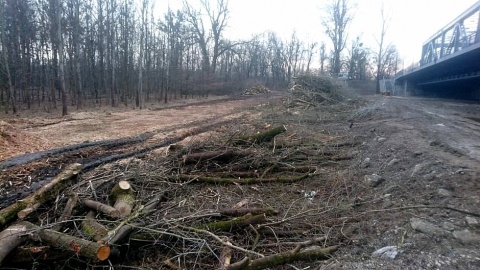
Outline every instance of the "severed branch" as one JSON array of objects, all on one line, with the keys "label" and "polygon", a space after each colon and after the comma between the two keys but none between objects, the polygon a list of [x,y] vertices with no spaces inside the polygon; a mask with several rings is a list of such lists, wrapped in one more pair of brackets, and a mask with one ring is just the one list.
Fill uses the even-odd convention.
[{"label": "severed branch", "polygon": [[85,199],[84,201],[83,199],[83,204],[89,208],[103,213],[113,218],[117,218],[120,216],[120,212],[116,209],[108,205],[95,201],[87,199]]},{"label": "severed branch", "polygon": [[249,154],[247,151],[219,150],[221,151],[212,151],[188,154],[183,156],[183,162],[186,164],[199,163],[197,162],[208,160],[212,160],[224,162],[229,162],[233,159],[237,157],[243,157]]},{"label": "severed branch", "polygon": [[102,261],[107,259],[110,255],[110,248],[109,246],[89,241],[62,233],[54,230],[42,228],[26,221],[22,221],[13,225],[1,232],[0,239],[3,239],[0,243],[0,263],[9,252],[29,238],[35,241],[40,241],[53,247],[60,249],[69,251],[81,256]]},{"label": "severed branch", "polygon": [[144,225],[144,222],[140,222],[132,224],[127,223],[139,217],[149,213],[154,210],[155,210],[158,205],[165,195],[165,193],[161,193],[156,195],[153,199],[148,202],[143,206],[139,208],[136,212],[132,214],[118,226],[113,230],[108,232],[108,234],[100,240],[100,242],[114,244],[119,242],[126,237],[132,232],[134,228]]},{"label": "severed branch", "polygon": [[24,237],[27,230],[27,226],[20,224],[13,224],[1,232],[0,233],[0,265],[5,258],[10,252],[23,243],[29,238]]},{"label": "severed branch", "polygon": [[171,176],[172,180],[178,180],[188,182],[194,180],[199,182],[203,182],[213,184],[248,184],[271,183],[277,182],[282,183],[289,183],[298,182],[315,174],[305,173],[307,174],[302,174],[298,176],[288,177],[282,177],[260,178],[227,178],[213,177],[190,175],[180,174],[172,177]]},{"label": "severed branch", "polygon": [[264,255],[260,253],[254,251],[248,250],[238,246],[232,244],[231,242],[222,240],[220,237],[213,233],[207,230],[190,227],[179,225],[178,227],[186,230],[195,232],[207,235],[211,237],[218,242],[224,246],[229,247],[236,250],[252,255],[254,255],[260,257],[264,257]]},{"label": "severed branch", "polygon": [[108,231],[102,224],[98,223],[95,219],[95,212],[91,210],[87,213],[85,220],[82,221],[82,230],[88,235],[95,241],[99,241],[100,240],[108,234]]},{"label": "severed branch", "polygon": [[220,209],[219,212],[221,215],[230,216],[243,216],[247,214],[255,215],[264,214],[268,216],[276,215],[280,212],[272,208],[230,208],[228,209]]},{"label": "severed branch", "polygon": [[245,216],[226,221],[221,221],[209,223],[204,225],[199,228],[204,229],[211,231],[229,231],[241,229],[249,226],[266,222],[266,214],[261,214],[257,215],[247,214]]},{"label": "severed branch", "polygon": [[269,142],[273,140],[275,136],[282,133],[286,131],[286,127],[283,125],[271,129],[264,132],[252,135],[239,136],[241,137],[234,139],[233,138],[232,144],[235,145],[255,144],[259,144],[265,142]]},{"label": "severed branch", "polygon": [[225,269],[228,270],[260,270],[277,266],[298,261],[326,260],[331,258],[331,254],[336,251],[339,247],[335,246],[324,248],[314,248],[302,251],[299,250],[304,246],[302,242],[295,249],[285,252],[275,254],[261,258],[253,260],[246,258],[236,263],[232,264]]},{"label": "severed branch", "polygon": [[24,218],[29,214],[33,212],[46,202],[54,199],[61,190],[64,189],[70,180],[75,178],[80,172],[82,168],[82,164],[76,163],[71,165],[61,173],[54,178],[48,183],[34,193],[23,199],[1,210],[0,211],[0,228],[6,225],[17,217]]}]

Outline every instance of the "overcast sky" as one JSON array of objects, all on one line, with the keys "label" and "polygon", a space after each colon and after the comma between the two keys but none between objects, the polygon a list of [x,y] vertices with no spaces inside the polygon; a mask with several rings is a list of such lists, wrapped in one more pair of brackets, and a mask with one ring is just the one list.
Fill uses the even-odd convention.
[{"label": "overcast sky", "polygon": [[[396,45],[407,66],[420,59],[422,45],[425,41],[467,9],[479,0],[349,0],[355,6],[352,11],[354,18],[349,28],[349,41],[360,36],[365,45],[373,49],[378,47],[377,43],[381,29],[381,6],[383,1],[389,20],[389,27],[386,39],[388,43]],[[229,0],[230,15],[226,37],[233,39],[246,39],[253,35],[270,30],[275,32],[287,40],[295,29],[300,38],[306,42],[326,42],[327,46],[331,44],[324,33],[324,29],[321,24],[321,20],[325,5],[330,0]],[[174,9],[181,8],[182,0],[156,0],[156,7],[161,12],[167,10],[168,4]],[[198,4],[199,0],[189,0],[194,5]]]}]

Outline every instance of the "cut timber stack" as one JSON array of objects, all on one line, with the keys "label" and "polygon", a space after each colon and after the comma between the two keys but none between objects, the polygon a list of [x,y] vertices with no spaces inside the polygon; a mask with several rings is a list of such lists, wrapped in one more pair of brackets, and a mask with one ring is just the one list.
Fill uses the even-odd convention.
[{"label": "cut timber stack", "polygon": [[270,93],[270,90],[266,87],[262,85],[258,84],[246,89],[243,93],[243,95],[254,95],[265,94]]}]

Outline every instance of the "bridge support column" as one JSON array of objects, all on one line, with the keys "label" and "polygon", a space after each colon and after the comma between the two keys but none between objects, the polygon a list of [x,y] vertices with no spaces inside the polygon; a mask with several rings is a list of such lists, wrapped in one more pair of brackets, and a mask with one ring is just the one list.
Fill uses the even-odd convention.
[{"label": "bridge support column", "polygon": [[408,84],[408,81],[406,80],[404,80],[403,85],[403,96],[406,96]]}]

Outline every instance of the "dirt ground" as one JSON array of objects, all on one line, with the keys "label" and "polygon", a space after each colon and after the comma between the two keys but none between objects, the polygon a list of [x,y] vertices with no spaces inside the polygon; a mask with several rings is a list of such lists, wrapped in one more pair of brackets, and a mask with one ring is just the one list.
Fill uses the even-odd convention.
[{"label": "dirt ground", "polygon": [[[284,95],[271,94],[245,99],[215,101],[168,108],[151,108],[147,110],[76,112],[64,118],[23,118],[7,119],[0,123],[0,161],[15,155],[88,141],[128,137],[151,131],[161,138],[178,130],[224,119],[238,119],[237,123],[215,130],[216,134],[232,133],[232,129],[246,130],[285,124],[287,131],[270,150],[284,157],[281,146],[301,142],[295,151],[306,151],[309,144],[321,145],[325,147],[313,149],[319,155],[335,149],[335,156],[349,157],[320,162],[314,158],[308,158],[309,164],[317,166],[320,177],[304,180],[300,183],[268,186],[256,185],[249,188],[235,187],[231,189],[221,186],[203,186],[185,191],[171,205],[187,211],[198,211],[202,207],[230,206],[248,198],[250,205],[268,205],[280,209],[284,218],[322,208],[316,215],[303,214],[301,219],[287,225],[308,229],[307,236],[326,236],[329,244],[338,244],[340,248],[329,261],[296,263],[277,269],[480,269],[480,186],[478,182],[478,170],[480,163],[480,140],[478,136],[480,129],[480,105],[476,103],[414,97],[394,97],[372,96],[360,97],[339,105],[323,105],[313,109],[288,108],[284,103]],[[128,161],[130,173],[115,171],[115,178],[143,175],[150,180],[165,171],[165,161],[158,161],[163,151],[154,152],[139,160]],[[136,266],[155,265],[155,259],[146,255],[152,250],[144,250],[144,256]],[[210,134],[184,144],[219,140]],[[89,177],[97,177],[113,166],[92,172]],[[324,210],[330,207],[337,209],[334,213]],[[210,269],[200,264],[196,269]]]}]

